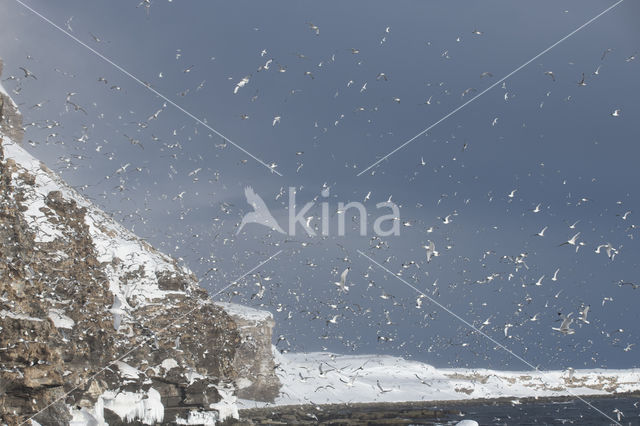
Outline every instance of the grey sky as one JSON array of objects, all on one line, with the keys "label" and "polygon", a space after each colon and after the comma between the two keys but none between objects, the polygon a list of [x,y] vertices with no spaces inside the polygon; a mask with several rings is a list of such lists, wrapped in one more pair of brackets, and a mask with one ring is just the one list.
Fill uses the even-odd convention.
[{"label": "grey sky", "polygon": [[[11,0],[0,1],[0,54],[5,62],[4,79],[13,74],[21,79],[2,82],[20,106],[28,124],[24,146],[122,222],[166,252],[179,257],[203,279],[203,285],[214,292],[281,248],[286,251],[259,274],[267,288],[263,300],[253,299],[257,275],[237,287],[234,301],[263,306],[276,314],[277,329],[292,345],[287,349],[396,354],[440,365],[521,368],[525,367],[425,300],[420,310],[415,307],[416,293],[359,256],[360,249],[424,290],[477,326],[491,318],[484,330],[540,368],[579,367],[637,367],[638,340],[637,306],[639,290],[615,285],[620,280],[638,283],[638,229],[626,230],[640,214],[637,186],[640,44],[639,3],[627,1],[490,92],[375,168],[375,173],[356,177],[358,172],[477,93],[466,89],[482,90],[611,5],[612,1],[305,2],[217,2],[153,1],[148,14],[131,1],[31,1],[27,3],[64,28],[67,21],[75,35],[266,162],[276,162],[283,177],[275,175],[169,105],[152,121],[147,120],[164,102]],[[340,201],[362,201],[370,190],[370,222],[376,217],[375,204],[390,197],[401,206],[401,217],[412,224],[378,250],[367,237],[296,238],[294,243],[253,224],[236,237],[235,227],[249,207],[244,200],[244,186],[252,186],[283,218],[288,197],[276,198],[282,187],[297,186],[302,204],[318,195],[324,183],[331,187],[332,213]],[[582,304],[591,305],[590,324],[575,324],[576,334],[564,337],[552,331],[559,313],[575,315]],[[350,266],[351,291],[342,297],[333,283],[346,266]],[[598,244],[610,242],[621,251],[612,262],[594,251]],[[579,250],[559,245],[579,231],[586,245]],[[423,247],[432,239],[441,255],[427,265]],[[526,253],[527,268],[516,269],[508,259]],[[78,93],[70,98],[88,114],[64,104],[69,91]],[[21,78],[20,65],[32,70],[38,80]],[[251,80],[234,95],[235,84],[249,74]],[[341,313],[338,325],[326,324],[327,318]],[[45,119],[59,121],[60,127],[46,128]],[[491,274],[500,274],[488,284],[477,284]],[[455,213],[452,225],[437,219]],[[271,58],[270,70],[256,71]],[[548,225],[544,238],[532,236]],[[505,338],[504,324],[514,324]],[[318,36],[307,23],[319,26]],[[542,286],[531,285],[544,275]],[[129,162],[125,173],[114,173]],[[558,267],[558,282],[550,280]],[[584,72],[586,86],[578,86]],[[394,297],[382,300],[383,291]],[[541,212],[531,212],[541,202]]]}]

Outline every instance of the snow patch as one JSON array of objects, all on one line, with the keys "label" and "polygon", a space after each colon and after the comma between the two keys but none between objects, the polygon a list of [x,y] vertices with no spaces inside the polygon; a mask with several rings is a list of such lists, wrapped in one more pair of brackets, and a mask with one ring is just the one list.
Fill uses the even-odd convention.
[{"label": "snow patch", "polygon": [[164,418],[164,409],[159,392],[152,388],[145,392],[139,392],[135,393],[129,392],[123,392],[107,391],[98,399],[103,401],[104,407],[114,411],[123,421],[130,422],[138,420],[144,424],[150,425],[158,422],[162,422]]},{"label": "snow patch", "polygon": [[217,389],[222,399],[218,403],[210,404],[209,408],[215,410],[219,413],[220,422],[230,417],[236,419],[240,418],[239,417],[237,401],[237,398],[234,394],[235,389],[231,386],[224,388],[222,386],[218,386]]},{"label": "snow patch", "polygon": [[213,411],[202,412],[200,411],[191,411],[186,419],[176,418],[176,424],[181,425],[201,425],[208,426],[215,425],[219,417],[217,412]]},{"label": "snow patch", "polygon": [[200,374],[193,370],[190,370],[185,373],[185,376],[191,386],[196,380],[200,380],[205,378],[205,376],[201,374]]},{"label": "snow patch", "polygon": [[64,314],[65,311],[58,309],[50,309],[48,314],[48,318],[52,320],[56,328],[71,329],[73,328],[75,324],[74,320]]},{"label": "snow patch", "polygon": [[0,312],[0,318],[4,319],[5,318],[7,317],[13,319],[19,320],[34,321],[39,322],[43,321],[42,319],[38,318],[31,317],[23,314],[10,312],[10,311],[3,310],[1,311]]},{"label": "snow patch", "polygon": [[130,379],[135,380],[139,378],[142,374],[142,372],[135,368],[121,361],[116,361],[115,364],[117,366],[120,373],[120,377],[124,379]]},{"label": "snow patch", "polygon": [[272,313],[268,311],[256,309],[242,305],[232,303],[224,302],[214,302],[214,304],[220,307],[231,316],[240,318],[244,320],[254,322],[256,323],[265,321],[273,318]]},{"label": "snow patch", "polygon": [[165,359],[160,365],[161,367],[165,369],[165,371],[168,371],[179,366],[176,360],[172,358],[167,358],[169,359]]}]

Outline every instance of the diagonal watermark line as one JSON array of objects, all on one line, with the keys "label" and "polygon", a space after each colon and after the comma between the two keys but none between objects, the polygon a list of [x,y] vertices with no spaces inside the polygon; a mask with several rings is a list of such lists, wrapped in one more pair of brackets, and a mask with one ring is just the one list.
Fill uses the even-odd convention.
[{"label": "diagonal watermark line", "polygon": [[[19,424],[21,425],[25,425],[37,416],[58,402],[62,400],[79,388],[94,379],[94,378],[108,369],[117,362],[125,358],[130,354],[144,345],[154,338],[154,336],[147,336],[139,343],[133,347],[124,354],[106,365],[95,373],[84,380],[67,392],[62,395]],[[246,272],[235,280],[214,294],[209,297],[212,299],[229,288],[235,285],[241,280],[270,261],[281,253],[283,250],[281,249],[271,256]],[[196,310],[202,307],[203,303],[198,303],[197,306],[190,310],[173,321],[167,328],[183,319]]]},{"label": "diagonal watermark line", "polygon": [[[451,310],[423,292],[369,256],[358,249],[357,252],[368,260],[396,278],[409,287],[428,299],[433,303],[454,317],[473,330],[489,340],[496,345],[529,367],[540,373],[542,373],[537,366],[535,366],[517,354],[512,351],[502,344]],[[580,396],[571,392],[568,388],[564,389],[571,395],[583,402],[591,408],[601,414],[614,423],[621,426],[621,424]],[[542,383],[549,387],[549,385],[541,379]]]},{"label": "diagonal watermark line", "polygon": [[194,115],[169,98],[158,91],[128,71],[88,45],[49,19],[20,0],[14,0],[19,4],[46,22],[72,39],[79,44],[87,49],[100,58],[114,67],[137,83],[142,86],[192,119],[215,134],[231,144],[236,148],[279,176],[284,176],[273,167],[267,164],[262,160],[252,154],[244,148],[231,140],[205,122]]},{"label": "diagonal watermark line", "polygon": [[376,166],[426,133],[473,102],[492,89],[518,72],[548,52],[580,31],[613,9],[625,0],[619,0],[611,6],[606,9],[550,46],[545,49],[529,60],[524,63],[508,74],[473,97],[444,116],[437,121],[394,149],[384,156],[370,165],[366,168],[358,173],[357,176],[360,176],[372,168]]}]

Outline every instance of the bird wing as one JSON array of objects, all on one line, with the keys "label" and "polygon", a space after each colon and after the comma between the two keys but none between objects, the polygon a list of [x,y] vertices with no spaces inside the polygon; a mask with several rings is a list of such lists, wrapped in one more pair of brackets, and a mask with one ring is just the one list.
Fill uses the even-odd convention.
[{"label": "bird wing", "polygon": [[349,271],[348,267],[347,269],[344,270],[341,275],[341,282],[344,284],[346,282],[346,278]]},{"label": "bird wing", "polygon": [[123,305],[122,302],[118,296],[119,295],[114,295],[114,301],[112,307],[110,308],[114,310],[118,309],[118,310],[122,308]]},{"label": "bird wing", "polygon": [[118,314],[114,314],[113,325],[114,323],[114,328],[117,332],[119,328],[121,323],[122,317],[122,315]]}]

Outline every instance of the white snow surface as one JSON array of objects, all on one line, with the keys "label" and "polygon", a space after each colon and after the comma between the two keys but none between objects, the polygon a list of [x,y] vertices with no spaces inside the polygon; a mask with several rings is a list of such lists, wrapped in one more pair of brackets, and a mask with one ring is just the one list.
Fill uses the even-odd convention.
[{"label": "white snow surface", "polygon": [[271,312],[264,310],[260,310],[246,306],[233,303],[223,302],[214,302],[214,304],[220,307],[232,317],[237,317],[245,320],[249,322],[257,323],[271,319],[273,319],[273,316]]},{"label": "white snow surface", "polygon": [[[640,369],[614,370],[605,369],[575,370],[571,378],[568,371],[503,371],[483,369],[439,369],[427,364],[390,356],[360,355],[340,355],[323,352],[317,353],[290,353],[282,355],[274,349],[275,362],[280,365],[276,371],[283,386],[274,405],[317,404],[328,403],[371,402],[443,401],[506,397],[513,398],[608,394],[615,392],[640,391]],[[240,400],[240,408],[262,407],[270,404],[260,402]]]},{"label": "white snow surface", "polygon": [[223,420],[231,417],[236,419],[239,418],[238,407],[238,402],[237,398],[234,394],[235,389],[231,386],[227,387],[218,386],[216,387],[221,398],[219,402],[209,405],[209,409],[216,410],[219,414],[219,418]]},{"label": "white snow surface", "polygon": [[0,312],[0,318],[4,319],[6,317],[13,319],[31,321],[41,322],[42,320],[43,319],[31,317],[27,315],[19,313],[10,312],[10,311],[3,310],[1,311]]},{"label": "white snow surface", "polygon": [[[90,409],[68,406],[72,415],[71,426],[98,425],[107,425],[104,421],[104,407],[112,410],[124,422],[138,421],[146,425],[151,425],[164,421],[164,409],[159,392],[152,388],[147,391],[131,392],[112,390],[105,391],[98,399],[94,407]],[[237,401],[232,388],[216,387],[222,398],[220,402],[208,406],[209,411],[191,411],[186,418],[176,418],[176,424],[189,425],[212,425],[229,417],[238,418]],[[117,365],[121,371],[133,368],[123,363]]]},{"label": "white snow surface", "polygon": [[142,372],[134,367],[133,367],[126,363],[121,361],[116,361],[114,364],[116,365],[119,371],[119,374],[122,379],[128,379],[135,380],[139,378],[142,374]]},{"label": "white snow surface", "polygon": [[121,420],[126,422],[139,421],[146,425],[151,425],[164,420],[164,409],[159,392],[152,388],[145,392],[127,392],[107,391],[100,396],[95,406],[90,410],[83,408],[79,410],[70,406],[73,418],[69,424],[73,426],[88,425],[105,425],[104,418],[104,408],[108,408],[117,414]]},{"label": "white snow surface", "polygon": [[172,370],[170,369],[174,368],[178,367],[178,364],[176,360],[172,358],[167,358],[160,364],[162,368],[163,368],[167,371]]},{"label": "white snow surface", "polygon": [[190,411],[188,416],[186,419],[180,418],[176,418],[176,424],[181,425],[201,425],[208,426],[215,425],[218,418],[218,412],[210,412]]},{"label": "white snow surface", "polygon": [[52,320],[56,328],[71,329],[73,328],[75,324],[74,320],[65,315],[65,311],[58,309],[49,309],[48,317]]}]

